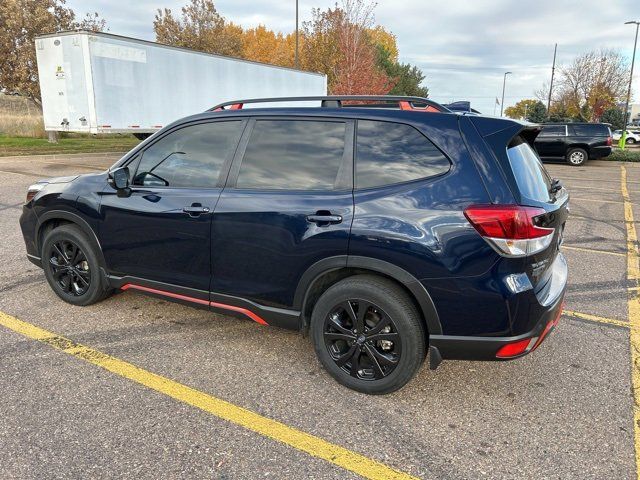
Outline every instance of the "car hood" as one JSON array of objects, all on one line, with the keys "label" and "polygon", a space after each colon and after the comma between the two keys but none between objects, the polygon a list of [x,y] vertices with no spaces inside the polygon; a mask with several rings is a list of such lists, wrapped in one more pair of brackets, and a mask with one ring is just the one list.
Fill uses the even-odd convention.
[{"label": "car hood", "polygon": [[74,176],[69,176],[57,177],[39,180],[37,183],[52,184],[60,184],[67,183],[71,182],[79,177],[81,175],[72,175]]}]

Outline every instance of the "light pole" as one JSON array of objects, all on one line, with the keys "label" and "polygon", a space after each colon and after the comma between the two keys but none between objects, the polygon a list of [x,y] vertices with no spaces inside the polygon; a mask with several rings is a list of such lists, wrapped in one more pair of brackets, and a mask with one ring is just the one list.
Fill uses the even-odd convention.
[{"label": "light pole", "polygon": [[298,54],[299,46],[299,26],[298,28],[299,20],[299,0],[296,0],[296,18],[295,23],[296,21],[295,36],[295,68],[299,68],[299,52]]},{"label": "light pole", "polygon": [[512,74],[513,73],[509,71],[504,73],[503,82],[502,96],[501,109],[500,115],[501,117],[503,116],[504,104],[505,89],[506,83],[506,77],[508,74]]},{"label": "light pole", "polygon": [[626,141],[626,132],[628,120],[628,114],[632,83],[635,58],[638,36],[638,30],[640,26],[640,21],[627,21],[625,25],[634,24],[636,25],[636,29],[634,45],[631,68],[630,77],[626,102],[624,116],[624,123],[623,132],[620,141],[619,145],[621,149],[624,149]]}]

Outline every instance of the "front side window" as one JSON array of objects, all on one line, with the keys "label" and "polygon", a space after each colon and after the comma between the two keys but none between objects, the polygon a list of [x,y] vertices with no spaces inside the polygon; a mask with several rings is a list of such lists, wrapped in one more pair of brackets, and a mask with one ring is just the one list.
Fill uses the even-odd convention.
[{"label": "front side window", "polygon": [[162,138],[145,150],[133,180],[133,185],[169,187],[211,188],[217,186],[219,175],[223,165],[234,153],[242,131],[242,121],[224,121],[199,124],[185,127],[173,132]]},{"label": "front side window", "polygon": [[236,188],[259,189],[309,190],[333,190],[339,179],[339,173],[343,160],[345,149],[346,123],[340,122],[293,120],[257,120],[253,129],[240,167],[236,184]]},{"label": "front side window", "polygon": [[356,188],[366,188],[410,181],[445,173],[450,169],[450,162],[435,145],[416,129],[408,125],[389,122],[369,121],[358,121],[357,133]]}]

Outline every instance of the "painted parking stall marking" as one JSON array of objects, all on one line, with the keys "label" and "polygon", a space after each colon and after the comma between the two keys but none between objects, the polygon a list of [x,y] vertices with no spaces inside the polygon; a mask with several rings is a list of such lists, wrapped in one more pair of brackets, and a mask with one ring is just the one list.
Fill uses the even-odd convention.
[{"label": "painted parking stall marking", "polygon": [[72,356],[86,361],[177,400],[204,411],[214,416],[227,421],[331,463],[371,480],[417,480],[413,476],[397,470],[355,452],[231,403],[148,371],[99,351],[80,344],[4,313],[0,311],[0,325],[24,336],[50,346]]},{"label": "painted parking stall marking", "polygon": [[[633,393],[634,443],[636,463],[636,475],[640,480],[640,408],[639,404],[640,398],[640,296],[639,292],[629,293],[628,304],[628,314],[630,326],[630,342],[632,389]],[[640,286],[640,273],[638,261],[638,241],[633,212],[627,185],[627,172],[624,164],[621,168],[621,187],[624,204],[624,212],[626,229],[627,249],[627,277],[634,282],[636,286]]]}]

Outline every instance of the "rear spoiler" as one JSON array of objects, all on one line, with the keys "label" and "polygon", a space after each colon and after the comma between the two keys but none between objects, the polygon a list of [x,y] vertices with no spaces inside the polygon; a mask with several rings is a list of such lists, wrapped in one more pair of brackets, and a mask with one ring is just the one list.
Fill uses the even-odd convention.
[{"label": "rear spoiler", "polygon": [[519,136],[523,138],[529,145],[533,147],[535,140],[542,130],[542,125],[531,124],[530,125],[524,126],[519,133]]},{"label": "rear spoiler", "polygon": [[510,144],[510,140],[519,135],[529,144],[533,146],[535,140],[543,128],[541,125],[527,122],[522,122],[504,118],[477,116],[470,116],[469,119],[474,125],[481,136],[485,138],[492,136],[499,136],[506,139]]}]

